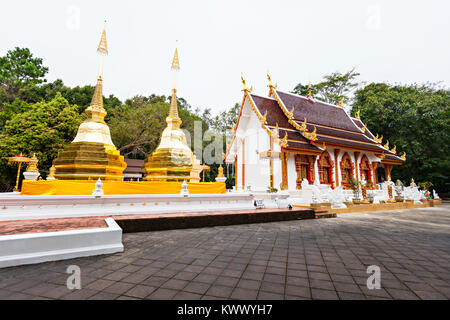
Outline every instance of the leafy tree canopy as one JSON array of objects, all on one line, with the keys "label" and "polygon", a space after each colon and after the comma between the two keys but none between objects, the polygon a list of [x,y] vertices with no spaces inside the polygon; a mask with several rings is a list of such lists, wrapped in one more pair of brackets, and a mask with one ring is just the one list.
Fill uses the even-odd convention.
[{"label": "leafy tree canopy", "polygon": [[408,159],[404,165],[394,167],[392,174],[392,180],[400,179],[408,183],[412,177],[417,181],[432,181],[438,190],[448,190],[450,167],[450,145],[449,141],[450,131],[450,91],[439,88],[434,84],[414,85],[391,85],[383,83],[373,83],[356,91],[352,113],[360,110],[360,118],[374,134],[378,133],[384,136],[384,141],[389,140],[391,147],[397,145],[397,154],[401,154],[405,151]]},{"label": "leafy tree canopy", "polygon": [[[323,101],[327,103],[336,104],[343,98],[348,102],[352,101],[352,97],[349,95],[361,84],[356,79],[360,74],[355,71],[355,67],[349,71],[343,74],[339,72],[335,72],[329,75],[325,75],[322,82],[311,85],[311,93],[314,98]],[[299,83],[294,89],[292,93],[305,96],[309,94],[308,84],[303,84]]]},{"label": "leafy tree canopy", "polygon": [[42,172],[47,172],[58,152],[74,139],[79,125],[84,118],[78,114],[78,106],[69,104],[67,100],[62,97],[61,94],[57,94],[50,102],[40,102],[26,106],[26,111],[17,114],[7,121],[0,135],[0,162],[1,172],[0,176],[3,178],[10,176],[14,170],[7,166],[8,157],[15,156],[22,153],[26,156],[31,156],[34,152],[39,160],[39,167]]},{"label": "leafy tree canopy", "polygon": [[45,82],[44,76],[48,72],[48,68],[42,65],[43,60],[40,58],[34,58],[33,55],[28,48],[22,48],[16,47],[15,49],[7,52],[6,56],[0,57],[0,96],[1,100],[5,100],[8,102],[12,102],[20,95],[20,91],[26,88]]}]

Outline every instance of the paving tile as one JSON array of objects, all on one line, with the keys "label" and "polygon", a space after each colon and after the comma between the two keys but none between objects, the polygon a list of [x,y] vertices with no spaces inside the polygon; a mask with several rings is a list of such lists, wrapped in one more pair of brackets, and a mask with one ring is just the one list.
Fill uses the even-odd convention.
[{"label": "paving tile", "polygon": [[171,289],[180,290],[184,288],[189,282],[185,280],[175,279],[171,279],[164,283],[163,283],[161,287]]},{"label": "paving tile", "polygon": [[173,298],[179,291],[170,289],[162,288],[160,288],[156,290],[145,299],[156,300],[168,300]]},{"label": "paving tile", "polygon": [[258,294],[257,299],[260,300],[284,300],[284,295],[282,294],[276,294],[278,293],[260,291]]},{"label": "paving tile", "polygon": [[317,300],[335,300],[340,299],[335,291],[312,288],[311,290],[312,294],[312,299]]},{"label": "paving tile", "polygon": [[212,296],[215,297],[228,298],[231,294],[233,290],[233,287],[217,285],[214,285],[210,287],[205,294],[206,295]]},{"label": "paving tile", "polygon": [[285,294],[291,296],[301,297],[310,298],[311,296],[311,290],[309,287],[293,285],[291,284],[287,284],[285,290]]},{"label": "paving tile", "polygon": [[148,296],[156,290],[157,288],[155,287],[143,285],[136,285],[136,286],[132,288],[125,293],[126,296],[134,297],[142,299],[146,298]]},{"label": "paving tile", "polygon": [[116,282],[110,286],[107,287],[103,290],[106,292],[112,293],[116,294],[121,295],[128,291],[130,289],[136,285],[134,284],[122,282]]},{"label": "paving tile", "polygon": [[253,290],[240,288],[236,288],[233,292],[231,296],[231,299],[242,300],[252,300],[256,299],[258,292],[259,291]]},{"label": "paving tile", "polygon": [[215,285],[221,285],[231,287],[235,287],[238,282],[239,282],[239,278],[229,277],[223,276],[221,276],[217,278],[214,284]]},{"label": "paving tile", "polygon": [[416,300],[420,299],[417,297],[417,295],[410,291],[406,290],[395,289],[387,288],[388,293],[395,299],[398,300]]},{"label": "paving tile", "polygon": [[208,290],[211,285],[209,284],[197,282],[190,282],[183,290],[183,291],[195,293],[199,294],[203,294]]},{"label": "paving tile", "polygon": [[102,291],[88,298],[88,300],[113,300],[119,297],[119,295],[117,294],[110,293]]},{"label": "paving tile", "polygon": [[99,279],[87,285],[86,288],[93,290],[100,291],[104,290],[107,287],[115,283],[115,282],[111,280]]}]

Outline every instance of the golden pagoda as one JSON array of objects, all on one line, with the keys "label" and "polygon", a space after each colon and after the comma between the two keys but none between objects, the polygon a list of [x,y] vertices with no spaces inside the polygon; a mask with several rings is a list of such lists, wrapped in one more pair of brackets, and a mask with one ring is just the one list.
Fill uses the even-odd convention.
[{"label": "golden pagoda", "polygon": [[55,171],[55,178],[62,180],[95,180],[99,178],[103,180],[123,180],[123,172],[126,167],[124,159],[114,145],[111,139],[109,128],[104,119],[107,113],[103,106],[102,84],[103,68],[103,55],[108,53],[105,27],[97,50],[100,54],[100,64],[97,82],[92,100],[90,105],[85,111],[87,118],[84,122],[80,124],[76,137],[63,151],[59,152],[57,157],[54,161]]},{"label": "golden pagoda", "polygon": [[176,91],[176,73],[180,68],[177,49],[175,49],[174,57],[172,62],[173,82],[171,102],[169,112],[166,121],[167,126],[162,133],[161,139],[159,144],[155,151],[146,160],[143,167],[144,175],[144,180],[151,181],[181,181],[200,182],[200,174],[202,170],[208,168],[207,166],[202,166],[191,150],[187,143],[185,134],[180,128],[182,121],[178,114]]}]

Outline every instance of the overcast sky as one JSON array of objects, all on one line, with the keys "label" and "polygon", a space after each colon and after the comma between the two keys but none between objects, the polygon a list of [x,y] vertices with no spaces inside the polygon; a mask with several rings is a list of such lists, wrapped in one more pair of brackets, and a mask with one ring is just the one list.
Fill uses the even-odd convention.
[{"label": "overcast sky", "polygon": [[177,39],[181,69],[178,76],[178,93],[194,107],[212,107],[214,114],[242,100],[240,74],[243,73],[248,85],[253,85],[255,94],[268,95],[266,71],[269,70],[273,80],[281,90],[290,91],[300,82],[318,82],[323,75],[336,71],[344,72],[355,66],[361,74],[360,80],[369,82],[386,81],[392,83],[417,83],[442,81],[444,86],[450,87],[450,1],[363,1],[359,0],[337,1],[246,1],[242,0],[212,1],[110,1],[0,0],[0,56],[17,46],[30,48],[34,55],[44,59],[44,64],[49,67],[49,82],[61,77],[68,86],[95,84],[99,60],[96,51],[103,27],[103,20],[107,20],[107,35],[109,54],[105,59],[104,72],[104,95],[114,94],[123,100],[137,94],[170,94],[171,81],[170,66]]}]

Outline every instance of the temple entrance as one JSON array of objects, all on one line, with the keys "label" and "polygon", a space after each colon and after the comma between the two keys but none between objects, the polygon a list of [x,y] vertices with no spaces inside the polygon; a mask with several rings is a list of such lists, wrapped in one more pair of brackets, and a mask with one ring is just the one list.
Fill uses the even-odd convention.
[{"label": "temple entrance", "polygon": [[324,152],[320,157],[318,161],[318,166],[320,183],[323,184],[328,184],[332,186],[333,186],[332,172],[333,164],[328,153],[329,152]]},{"label": "temple entrance", "polygon": [[384,167],[380,166],[378,168],[377,166],[376,172],[377,176],[377,180],[380,184],[381,183],[386,181],[385,171]]},{"label": "temple entrance", "polygon": [[312,176],[311,171],[313,167],[310,159],[309,156],[305,155],[296,155],[295,158],[295,164],[297,175],[296,183],[296,187],[297,189],[301,189],[301,184],[303,180],[303,179],[307,179],[310,184],[312,183]]}]

